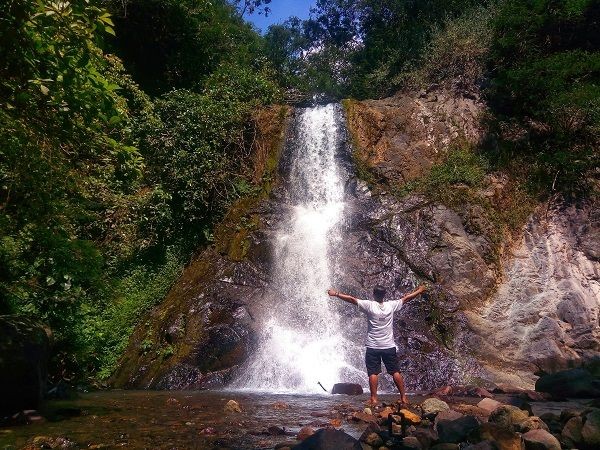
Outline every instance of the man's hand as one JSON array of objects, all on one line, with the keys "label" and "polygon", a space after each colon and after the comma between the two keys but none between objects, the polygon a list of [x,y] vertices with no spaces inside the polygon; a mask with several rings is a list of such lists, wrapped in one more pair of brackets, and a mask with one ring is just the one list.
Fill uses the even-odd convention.
[{"label": "man's hand", "polygon": [[339,292],[332,289],[329,289],[327,292],[329,296],[336,297],[340,298],[342,300],[352,304],[357,304],[359,300],[352,296],[345,294]]},{"label": "man's hand", "polygon": [[405,296],[401,299],[403,303],[407,303],[406,302],[411,300],[427,290],[426,286],[424,285],[420,285],[416,290]]}]

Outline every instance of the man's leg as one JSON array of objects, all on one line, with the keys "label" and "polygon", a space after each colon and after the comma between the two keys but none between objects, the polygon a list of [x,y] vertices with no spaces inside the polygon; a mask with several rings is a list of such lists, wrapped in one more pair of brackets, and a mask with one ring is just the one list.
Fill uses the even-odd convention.
[{"label": "man's leg", "polygon": [[401,396],[401,402],[407,404],[409,403],[407,397],[406,398],[405,387],[403,377],[400,372],[397,371],[393,373],[393,379],[399,392]]},{"label": "man's leg", "polygon": [[369,379],[370,397],[370,403],[375,406],[378,402],[377,396],[378,382],[378,375],[376,374],[371,374],[373,375],[369,375]]}]

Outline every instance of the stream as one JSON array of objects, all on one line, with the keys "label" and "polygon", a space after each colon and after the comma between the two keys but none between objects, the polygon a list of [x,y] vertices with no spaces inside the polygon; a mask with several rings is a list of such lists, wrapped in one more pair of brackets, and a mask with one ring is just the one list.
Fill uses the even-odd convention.
[{"label": "stream", "polygon": [[[368,397],[367,393],[357,396],[333,395],[300,395],[256,393],[235,391],[125,391],[113,390],[81,394],[77,399],[49,402],[40,412],[46,418],[45,422],[4,428],[0,428],[0,450],[29,448],[35,437],[41,436],[66,438],[74,444],[68,448],[188,449],[270,449],[285,441],[293,441],[302,426],[309,425],[316,428],[333,425],[358,438],[368,425],[363,422],[348,420],[348,414],[363,409]],[[582,409],[582,401],[532,403],[534,414],[539,415],[548,412],[560,413],[564,409]],[[237,400],[242,409],[242,413],[226,413],[223,406],[231,399]],[[379,399],[384,403],[391,403],[398,399],[396,394],[382,394]],[[453,402],[476,404],[480,398],[453,398]],[[411,402],[421,402],[424,396],[410,396]],[[500,394],[496,399],[502,401]]]}]

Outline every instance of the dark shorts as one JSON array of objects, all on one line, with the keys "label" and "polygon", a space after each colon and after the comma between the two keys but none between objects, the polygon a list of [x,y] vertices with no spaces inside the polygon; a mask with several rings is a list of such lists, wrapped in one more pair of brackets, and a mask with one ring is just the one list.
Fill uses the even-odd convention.
[{"label": "dark shorts", "polygon": [[395,347],[387,349],[378,349],[366,348],[365,361],[368,375],[381,374],[381,362],[383,362],[389,375],[399,371],[399,363]]}]

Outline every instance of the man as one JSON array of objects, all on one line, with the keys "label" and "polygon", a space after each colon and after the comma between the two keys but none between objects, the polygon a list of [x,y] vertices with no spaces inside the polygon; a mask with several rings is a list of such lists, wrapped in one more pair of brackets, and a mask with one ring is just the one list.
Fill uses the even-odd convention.
[{"label": "man", "polygon": [[403,378],[400,372],[393,331],[393,312],[400,310],[404,303],[416,297],[427,289],[422,285],[414,291],[398,300],[383,302],[386,292],[382,286],[378,285],[373,288],[374,301],[362,300],[346,294],[341,293],[332,289],[328,289],[328,295],[339,298],[349,303],[357,305],[358,309],[366,314],[368,319],[368,330],[366,344],[365,362],[369,379],[370,395],[370,402],[373,406],[378,403],[377,397],[378,377],[381,372],[381,361],[383,361],[387,371],[392,376],[401,396],[400,402],[408,405]]}]

